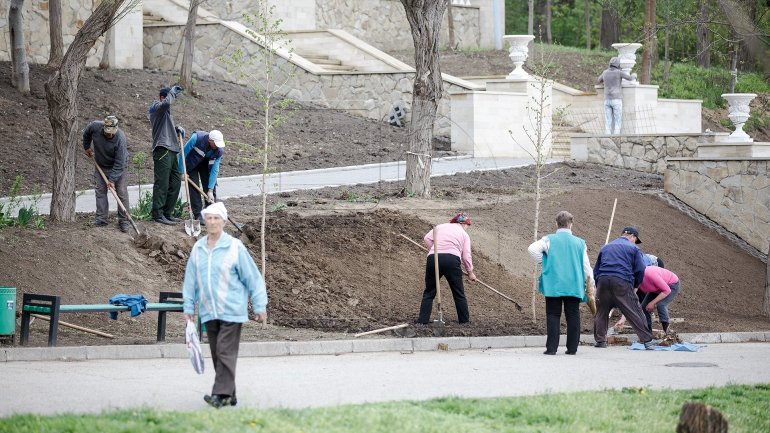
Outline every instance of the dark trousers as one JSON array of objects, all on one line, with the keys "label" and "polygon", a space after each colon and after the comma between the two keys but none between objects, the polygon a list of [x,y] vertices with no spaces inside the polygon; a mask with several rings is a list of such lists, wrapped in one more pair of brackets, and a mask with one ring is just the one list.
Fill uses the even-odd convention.
[{"label": "dark trousers", "polygon": [[[656,306],[658,314],[659,320],[660,321],[664,332],[667,332],[670,320],[668,310],[668,306],[678,295],[680,287],[680,282],[677,282],[668,286],[671,290],[670,294],[660,301]],[[646,318],[649,330],[652,330],[652,326],[651,313],[646,310],[646,306],[657,296],[657,293],[647,293],[641,302],[641,305]]]},{"label": "dark trousers", "polygon": [[647,328],[646,320],[641,306],[630,282],[614,276],[601,276],[598,280],[596,301],[597,307],[597,312],[594,319],[594,338],[597,343],[606,343],[610,310],[614,307],[619,308],[629,324],[634,330],[642,343],[652,340],[652,334]]},{"label": "dark trousers", "polygon": [[572,353],[576,352],[579,343],[580,333],[580,321],[579,306],[581,298],[564,296],[562,297],[546,297],[546,317],[547,333],[546,350],[550,352],[556,352],[558,348],[560,337],[560,324],[562,304],[567,324],[567,340],[566,345],[567,351]]},{"label": "dark trousers", "polygon": [[177,158],[178,152],[173,152],[166,148],[159,146],[153,150],[154,175],[152,214],[153,219],[159,218],[163,216],[173,216],[181,185],[181,175]]},{"label": "dark trousers", "polygon": [[[204,159],[197,167],[190,171],[189,175],[190,179],[202,189],[207,194],[209,190],[208,186],[209,184],[210,175],[208,159]],[[193,214],[196,219],[200,218],[203,207],[203,202],[207,200],[204,196],[203,198],[200,193],[194,187],[190,187],[190,202]],[[216,188],[215,186],[213,193],[216,200]]]},{"label": "dark trousers", "polygon": [[[95,220],[98,222],[107,222],[109,209],[108,200],[108,188],[101,175],[95,168],[94,173],[96,208]],[[120,200],[126,209],[130,209],[129,197],[127,189],[128,183],[128,177],[126,171],[120,178],[114,182],[117,195]],[[128,224],[127,215],[118,204],[117,214],[119,224]],[[112,168],[102,167],[104,173]]]},{"label": "dark trousers", "polygon": [[215,380],[212,390],[212,394],[236,397],[235,375],[242,324],[227,322],[219,320],[205,322],[206,331],[211,352],[212,361],[215,371]]},{"label": "dark trousers", "polygon": [[[443,276],[446,278],[450,286],[456,308],[459,323],[465,323],[469,322],[469,311],[467,301],[464,292],[463,277],[460,257],[451,254],[443,253],[438,253],[439,269],[439,279]],[[436,284],[434,262],[434,257],[432,253],[426,259],[425,282],[425,288],[418,318],[417,323],[427,324],[430,320],[433,301],[436,296]]]}]

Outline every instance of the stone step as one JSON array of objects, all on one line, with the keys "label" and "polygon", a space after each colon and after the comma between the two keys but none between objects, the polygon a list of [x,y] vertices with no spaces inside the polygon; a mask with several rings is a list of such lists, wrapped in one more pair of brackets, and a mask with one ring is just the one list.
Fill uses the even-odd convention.
[{"label": "stone step", "polygon": [[351,72],[356,70],[353,66],[347,65],[343,65],[323,64],[325,65],[321,65],[324,69],[332,71],[346,71]]},{"label": "stone step", "polygon": [[341,60],[333,59],[328,58],[328,56],[324,56],[327,58],[311,57],[305,57],[307,60],[319,65],[321,65],[325,67],[327,65],[342,65],[342,61]]}]

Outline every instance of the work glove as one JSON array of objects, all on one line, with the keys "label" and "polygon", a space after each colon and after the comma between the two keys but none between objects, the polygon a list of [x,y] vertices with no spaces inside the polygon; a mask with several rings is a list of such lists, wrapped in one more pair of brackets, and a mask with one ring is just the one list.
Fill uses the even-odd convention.
[{"label": "work glove", "polygon": [[179,94],[184,91],[183,87],[182,87],[177,84],[178,85],[174,85],[171,89],[171,91],[175,96]]},{"label": "work glove", "polygon": [[207,193],[207,198],[210,203],[214,203],[215,201],[215,200],[214,196],[213,191],[209,190]]},{"label": "work glove", "polygon": [[177,133],[177,134],[181,134],[183,141],[186,137],[186,131],[180,126],[176,126],[175,129]]}]

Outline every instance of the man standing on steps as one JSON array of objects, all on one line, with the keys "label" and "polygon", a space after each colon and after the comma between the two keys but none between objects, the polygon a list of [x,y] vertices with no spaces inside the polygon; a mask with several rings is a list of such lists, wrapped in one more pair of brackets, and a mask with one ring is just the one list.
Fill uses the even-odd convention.
[{"label": "man standing on steps", "polygon": [[614,57],[610,60],[608,69],[604,70],[598,79],[598,83],[604,83],[605,134],[609,135],[612,134],[616,135],[620,134],[621,129],[622,109],[622,78],[631,81],[636,80],[632,76],[624,72],[620,68],[620,58]]},{"label": "man standing on steps", "polygon": [[[115,190],[119,198],[126,208],[129,209],[129,198],[127,190],[127,173],[128,161],[127,140],[124,133],[118,127],[118,120],[116,116],[109,115],[102,121],[93,121],[87,125],[83,132],[83,144],[84,152],[89,158],[93,158],[105,174],[109,183],[105,183],[98,170],[94,167],[94,175],[96,207],[96,213],[93,225],[98,226],[107,226],[108,210],[107,188]],[[126,213],[118,206],[118,227],[123,232],[128,232],[129,225]]]},{"label": "man standing on steps", "polygon": [[566,354],[575,355],[579,344],[580,336],[580,319],[579,304],[586,301],[585,285],[587,277],[592,279],[592,269],[589,262],[586,244],[584,240],[572,234],[573,215],[566,211],[561,211],[556,216],[557,228],[556,233],[550,234],[531,244],[528,248],[529,255],[538,263],[542,263],[542,269],[539,281],[539,291],[545,295],[546,303],[546,322],[547,328],[546,355],[556,355],[559,344],[561,314],[563,305],[567,326]]},{"label": "man standing on steps", "polygon": [[[218,130],[213,130],[209,132],[203,131],[194,132],[184,147],[183,152],[189,178],[203,190],[207,199],[211,204],[215,201],[217,179],[221,157],[223,156],[225,144],[222,133]],[[197,190],[191,190],[190,201],[194,218],[201,220],[201,226],[206,224],[201,216],[202,204],[200,195]],[[179,167],[180,172],[184,169],[180,154]]]},{"label": "man standing on steps", "polygon": [[643,343],[646,349],[651,349],[659,343],[653,339],[651,332],[647,327],[646,319],[634,289],[642,283],[646,267],[642,253],[636,245],[641,243],[638,230],[634,227],[630,226],[624,228],[621,236],[601,248],[594,269],[594,278],[597,283],[597,310],[594,320],[594,329],[595,347],[606,348],[609,317],[610,308],[618,307],[639,338],[639,342]]},{"label": "man standing on steps", "polygon": [[152,149],[154,168],[153,200],[151,215],[154,221],[164,224],[171,225],[181,221],[173,215],[181,184],[180,170],[177,169],[177,156],[180,150],[177,134],[184,136],[184,129],[175,125],[171,113],[171,106],[183,90],[180,86],[176,85],[170,88],[164,87],[160,89],[158,100],[153,101],[149,108],[149,118],[151,123],[153,140]]}]

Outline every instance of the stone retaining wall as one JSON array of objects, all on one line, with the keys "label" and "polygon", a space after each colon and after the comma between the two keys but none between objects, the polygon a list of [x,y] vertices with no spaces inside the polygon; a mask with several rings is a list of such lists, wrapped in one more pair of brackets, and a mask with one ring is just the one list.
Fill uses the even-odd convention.
[{"label": "stone retaining wall", "polygon": [[664,173],[664,185],[665,191],[675,196],[702,214],[734,233],[761,252],[766,253],[770,244],[770,159],[718,159],[710,160],[690,158],[670,158]]},{"label": "stone retaining wall", "polygon": [[[47,64],[50,53],[49,16],[48,8],[49,2],[45,0],[25,0],[23,7],[23,17],[24,41],[29,63],[40,64]],[[92,1],[80,1],[74,2],[62,1],[62,24],[64,51],[74,39],[75,35],[92,12]],[[8,28],[8,15],[10,2],[3,2],[3,6],[0,6],[0,53],[0,61],[10,61],[10,32]],[[101,36],[89,53],[87,66],[98,66],[101,56],[104,36]]]},{"label": "stone retaining wall", "polygon": [[[410,115],[413,73],[398,72],[388,73],[358,73],[312,74],[284,58],[276,56],[273,71],[275,75],[274,82],[282,82],[289,78],[281,92],[296,101],[315,104],[326,107],[343,109],[376,120],[383,120],[389,113],[395,101],[403,101]],[[196,33],[198,39],[195,46],[193,74],[248,85],[264,81],[264,70],[257,66],[250,69],[248,78],[241,78],[229,72],[218,56],[234,52],[239,48],[252,58],[257,58],[256,54],[263,47],[221,24],[198,25]],[[183,29],[181,25],[144,27],[144,63],[146,68],[155,68],[165,71],[173,70],[175,64],[181,63],[181,53],[177,50]],[[437,135],[450,136],[450,100],[449,93],[466,90],[462,87],[445,81],[443,97],[439,105],[434,131]]]},{"label": "stone retaining wall", "polygon": [[713,144],[717,134],[679,134],[654,136],[650,135],[621,135],[611,136],[576,134],[571,137],[571,157],[577,160],[598,163],[645,172],[663,174],[666,168],[666,159],[673,157],[690,157],[695,155],[698,146],[702,144]]}]

